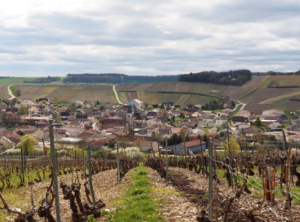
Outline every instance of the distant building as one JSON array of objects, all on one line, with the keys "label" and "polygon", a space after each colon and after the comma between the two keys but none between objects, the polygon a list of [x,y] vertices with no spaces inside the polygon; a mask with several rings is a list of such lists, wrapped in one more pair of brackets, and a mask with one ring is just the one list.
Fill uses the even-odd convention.
[{"label": "distant building", "polygon": [[83,106],[84,104],[84,103],[78,100],[74,100],[69,103],[72,104]]},{"label": "distant building", "polygon": [[137,108],[141,109],[143,104],[140,100],[136,99],[133,100],[128,103],[129,106],[133,106]]},{"label": "distant building", "polygon": [[189,154],[191,150],[194,154],[202,152],[206,150],[206,143],[202,141],[202,143],[199,138],[198,140],[195,140],[179,144],[170,146],[166,148],[169,152],[171,149],[172,153],[173,153],[178,155],[183,154],[187,151],[188,155]]}]

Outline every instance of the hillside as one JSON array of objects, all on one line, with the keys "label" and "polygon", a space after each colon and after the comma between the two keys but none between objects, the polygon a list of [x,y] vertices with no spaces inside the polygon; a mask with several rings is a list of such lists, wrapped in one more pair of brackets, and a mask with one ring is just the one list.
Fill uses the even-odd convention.
[{"label": "hillside", "polygon": [[[148,104],[158,104],[164,102],[173,102],[180,105],[197,104],[204,104],[217,98],[227,96],[230,98],[247,104],[245,108],[251,111],[260,111],[266,109],[275,108],[282,109],[287,111],[292,110],[300,110],[300,81],[296,75],[275,75],[273,76],[256,76],[242,86],[223,85],[219,85],[211,83],[173,82],[138,84],[133,84],[117,85],[116,89],[121,102],[126,103],[131,100],[136,98]],[[25,99],[34,100],[39,97],[47,97],[54,101],[69,101],[76,99],[84,101],[86,100],[104,102],[116,102],[113,93],[111,85],[82,84],[72,85],[64,85],[61,81],[55,85],[54,83],[48,84],[23,84],[24,78],[5,78],[0,80],[1,91],[0,96],[1,99],[8,99],[6,87],[12,85],[21,90],[21,94],[20,99]],[[281,88],[269,88],[270,83],[277,81]]]}]

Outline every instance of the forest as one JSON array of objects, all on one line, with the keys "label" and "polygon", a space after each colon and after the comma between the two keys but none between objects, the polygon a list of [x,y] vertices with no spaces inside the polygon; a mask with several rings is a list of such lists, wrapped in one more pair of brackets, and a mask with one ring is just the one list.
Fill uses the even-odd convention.
[{"label": "forest", "polygon": [[39,78],[35,78],[31,80],[24,80],[24,83],[48,83],[55,82],[61,80],[61,78],[59,77],[51,77],[50,76],[43,78],[44,77]]},{"label": "forest", "polygon": [[66,78],[62,81],[65,83],[95,83],[116,84],[123,84],[144,83],[153,83],[164,82],[177,81],[179,75],[175,75],[153,76],[129,76],[124,74],[110,73],[104,74],[106,73],[102,74],[68,74]]},{"label": "forest", "polygon": [[193,82],[212,83],[224,85],[232,85],[241,86],[247,82],[248,81],[252,79],[252,74],[250,70],[249,70],[243,69],[245,70],[233,70],[221,72],[211,71],[205,71],[196,73],[184,74],[179,76],[178,81],[187,82]]}]

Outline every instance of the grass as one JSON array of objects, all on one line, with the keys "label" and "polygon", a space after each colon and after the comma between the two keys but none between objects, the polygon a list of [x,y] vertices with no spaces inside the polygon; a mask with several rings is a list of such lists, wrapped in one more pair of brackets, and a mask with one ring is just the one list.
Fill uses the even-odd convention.
[{"label": "grass", "polygon": [[[119,104],[117,98],[116,99],[116,95],[114,91],[115,90],[112,90],[112,94],[117,104]],[[119,98],[120,100],[120,97]]]},{"label": "grass", "polygon": [[140,221],[143,222],[149,222],[164,221],[164,218],[160,215],[157,204],[154,199],[155,198],[151,193],[152,189],[151,188],[151,183],[149,182],[147,172],[145,167],[141,165],[133,171],[133,184],[126,192],[122,205],[118,207],[114,215],[107,221],[128,222]]},{"label": "grass", "polygon": [[15,97],[19,97],[17,94],[17,89],[13,86],[11,86],[9,87],[12,93]]},{"label": "grass", "polygon": [[239,105],[237,109],[232,113],[231,117],[233,117],[239,112],[243,105]]},{"label": "grass", "polygon": [[[252,193],[252,197],[257,198],[261,198],[263,197],[263,193],[262,188],[263,190],[263,185],[261,179],[256,178],[254,179],[249,177],[247,183],[248,188],[252,188],[256,190]],[[294,204],[295,204],[299,205],[300,203],[300,194],[300,187],[298,187],[292,186],[290,183],[290,192],[291,192],[296,196],[292,196]],[[275,184],[275,199],[279,197],[281,198],[285,198],[280,190],[280,186],[279,184]],[[222,170],[217,170],[217,173],[219,177],[224,179],[226,180],[225,172]],[[242,184],[244,180],[244,176],[237,175],[237,180]],[[283,185],[283,190],[287,189],[286,188],[284,184]],[[254,168],[254,170],[258,167]]]},{"label": "grass", "polygon": [[61,77],[61,80],[59,81],[54,82],[50,83],[25,83],[23,82],[27,80],[27,81],[35,79],[40,77],[13,77],[9,78],[6,78],[0,79],[0,85],[64,85],[64,84],[62,80],[66,77]]}]

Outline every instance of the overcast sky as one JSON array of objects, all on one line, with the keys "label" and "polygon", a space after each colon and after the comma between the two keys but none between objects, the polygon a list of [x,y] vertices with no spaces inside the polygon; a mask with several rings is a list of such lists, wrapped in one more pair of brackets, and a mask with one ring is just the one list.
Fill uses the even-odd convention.
[{"label": "overcast sky", "polygon": [[45,76],[49,75],[64,76],[69,73],[105,73],[112,72],[143,75],[153,75],[176,74],[209,70],[223,71],[234,69],[249,69],[253,71],[299,71],[300,57],[300,1],[282,0],[189,0],[185,1],[179,0],[105,0],[9,0],[1,2],[0,15],[0,76],[8,75],[15,76]]}]

